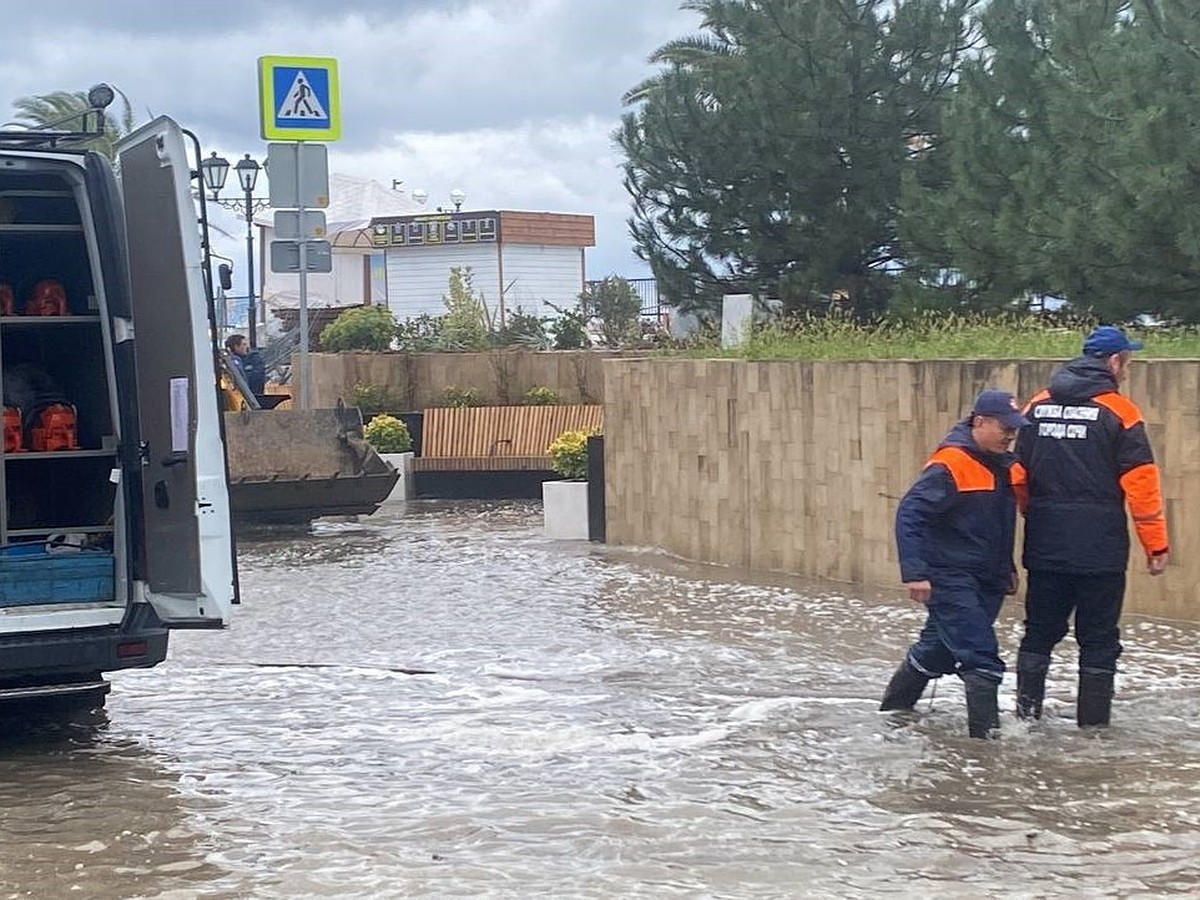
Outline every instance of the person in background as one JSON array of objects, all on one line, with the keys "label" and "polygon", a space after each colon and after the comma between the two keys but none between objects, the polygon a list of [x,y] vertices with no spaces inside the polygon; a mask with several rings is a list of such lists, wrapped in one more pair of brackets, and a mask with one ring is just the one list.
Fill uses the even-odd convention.
[{"label": "person in background", "polygon": [[224,343],[231,365],[236,369],[243,379],[246,379],[245,358],[250,348],[247,338],[241,334],[232,334],[225,339]]},{"label": "person in background", "polygon": [[886,688],[880,710],[912,710],[930,680],[953,672],[963,680],[966,692],[969,736],[979,738],[991,737],[999,725],[997,694],[1006,667],[1000,656],[994,625],[1005,595],[1016,591],[1016,574],[1013,558],[1018,489],[1023,489],[1024,473],[1009,449],[1019,430],[1027,424],[1012,393],[991,389],[979,393],[967,418],[956,424],[934,452],[918,478],[900,502],[895,523],[902,579],[913,601],[927,605],[927,622]]},{"label": "person in background", "polygon": [[265,390],[265,368],[259,351],[251,348],[246,337],[240,334],[231,334],[224,342],[231,364],[238,372],[246,383],[252,393],[257,396],[263,394]]},{"label": "person in background", "polygon": [[1072,613],[1079,650],[1077,724],[1081,727],[1109,724],[1117,660],[1122,651],[1118,633],[1130,546],[1125,508],[1128,503],[1150,575],[1162,575],[1169,558],[1168,535],[1159,475],[1139,408],[1117,389],[1128,373],[1132,352],[1143,347],[1115,326],[1099,326],[1086,337],[1080,357],[1063,365],[1051,377],[1048,388],[1034,396],[1025,409],[1036,426],[1022,432],[1015,449],[1029,476],[1023,560],[1028,576],[1024,634],[1018,651],[1018,717],[1038,719],[1041,715],[1052,649],[1066,634]]}]

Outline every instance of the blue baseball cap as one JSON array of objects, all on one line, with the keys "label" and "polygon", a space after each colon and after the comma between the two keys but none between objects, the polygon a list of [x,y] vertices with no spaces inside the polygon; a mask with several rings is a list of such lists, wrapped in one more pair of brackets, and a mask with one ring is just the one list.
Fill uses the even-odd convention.
[{"label": "blue baseball cap", "polygon": [[1122,329],[1109,325],[1103,325],[1095,328],[1086,338],[1083,345],[1083,353],[1090,356],[1106,357],[1122,352],[1139,350],[1143,348],[1143,342],[1129,339]]},{"label": "blue baseball cap", "polygon": [[995,389],[986,389],[977,396],[972,407],[972,417],[976,415],[984,416],[996,419],[1006,428],[1017,428],[1032,424],[1021,413],[1019,405],[1014,395],[1006,391]]}]

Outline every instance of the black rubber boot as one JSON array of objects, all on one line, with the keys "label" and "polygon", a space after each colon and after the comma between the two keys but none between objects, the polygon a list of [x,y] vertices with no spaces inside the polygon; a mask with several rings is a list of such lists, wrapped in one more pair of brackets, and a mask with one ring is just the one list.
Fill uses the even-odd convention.
[{"label": "black rubber boot", "polygon": [[1113,693],[1114,673],[1094,668],[1080,668],[1077,707],[1077,723],[1079,727],[1109,726]]},{"label": "black rubber boot", "polygon": [[905,710],[912,710],[922,694],[930,678],[913,667],[906,658],[895,671],[886,689],[880,707],[880,711]]},{"label": "black rubber boot", "polygon": [[999,682],[975,671],[962,674],[966,694],[969,736],[973,738],[987,738],[996,737],[999,726],[998,699]]},{"label": "black rubber boot", "polygon": [[1046,679],[1051,657],[1021,651],[1018,655],[1017,680],[1017,699],[1016,712],[1019,719],[1041,719],[1042,713]]}]

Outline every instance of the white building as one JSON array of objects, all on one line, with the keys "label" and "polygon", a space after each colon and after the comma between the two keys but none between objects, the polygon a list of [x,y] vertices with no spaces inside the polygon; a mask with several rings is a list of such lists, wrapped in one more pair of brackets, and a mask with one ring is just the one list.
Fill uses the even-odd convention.
[{"label": "white building", "polygon": [[481,294],[495,321],[502,321],[507,313],[519,309],[532,315],[554,315],[551,306],[572,307],[584,287],[586,276],[585,248],[595,245],[594,217],[553,213],[494,210],[396,216],[376,219],[362,232],[384,257],[387,304],[399,320],[423,314],[438,315],[446,311],[443,300],[451,267],[471,268],[476,292]]},{"label": "white building", "polygon": [[[333,245],[333,271],[327,275],[309,275],[306,294],[310,307],[386,304],[399,320],[423,314],[440,315],[445,312],[444,300],[452,267],[471,268],[476,293],[481,294],[495,322],[516,310],[535,315],[554,315],[550,305],[573,307],[586,279],[585,248],[596,245],[593,216],[500,210],[480,211],[428,212],[404,195],[372,183],[331,175],[331,203],[327,212],[328,238]],[[261,296],[266,309],[298,306],[298,276],[263,272]],[[263,218],[260,247],[265,249],[273,236],[270,219]],[[269,254],[260,252],[260,260],[269,259]]]}]

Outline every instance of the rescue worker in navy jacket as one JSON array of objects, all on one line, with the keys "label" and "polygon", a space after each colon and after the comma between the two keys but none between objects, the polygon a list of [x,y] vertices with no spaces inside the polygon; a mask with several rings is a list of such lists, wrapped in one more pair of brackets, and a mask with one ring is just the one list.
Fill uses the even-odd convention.
[{"label": "rescue worker in navy jacket", "polygon": [[1013,558],[1018,487],[1023,488],[1024,472],[1009,450],[1020,428],[1027,424],[1012,393],[987,389],[976,397],[970,415],[949,432],[898,506],[896,532],[902,578],[913,600],[927,605],[927,622],[886,688],[881,710],[913,709],[930,679],[954,673],[962,678],[966,690],[969,735],[980,738],[988,737],[999,726],[997,694],[1006,667],[1000,657],[994,625],[1005,595],[1016,591],[1016,576]]},{"label": "rescue worker in navy jacket", "polygon": [[1062,366],[1052,377],[1048,388],[1031,398],[1026,413],[1034,424],[1018,438],[1017,452],[1029,475],[1023,564],[1028,571],[1025,630],[1018,654],[1018,716],[1040,718],[1052,649],[1067,634],[1069,617],[1074,613],[1079,655],[1077,722],[1080,727],[1109,724],[1116,662],[1121,652],[1119,625],[1130,546],[1125,508],[1128,503],[1150,575],[1162,574],[1168,562],[1168,536],[1159,476],[1139,409],[1117,389],[1127,374],[1132,351],[1143,347],[1115,326],[1099,326],[1085,340],[1082,356]]}]

